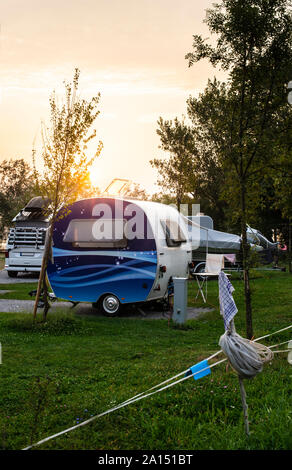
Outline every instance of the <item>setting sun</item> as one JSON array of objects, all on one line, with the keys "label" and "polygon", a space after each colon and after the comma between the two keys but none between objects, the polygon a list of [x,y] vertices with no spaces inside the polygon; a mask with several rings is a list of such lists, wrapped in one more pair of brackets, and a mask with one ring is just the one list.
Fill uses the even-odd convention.
[{"label": "setting sun", "polygon": [[[159,138],[156,133],[157,121],[161,115],[165,119],[172,119],[185,113],[185,103],[188,96],[196,94],[203,88],[212,68],[206,64],[199,64],[200,72],[189,69],[184,56],[191,48],[193,34],[208,31],[203,24],[206,8],[211,6],[213,0],[186,0],[182,6],[173,0],[142,0],[138,2],[114,0],[110,2],[103,0],[88,0],[85,7],[81,0],[75,0],[69,3],[53,0],[48,4],[39,3],[33,0],[6,2],[1,12],[1,59],[0,88],[1,92],[0,125],[0,159],[22,157],[30,163],[34,139],[41,144],[40,122],[49,123],[49,96],[55,88],[57,95],[62,92],[63,80],[70,80],[76,66],[80,69],[80,94],[86,99],[100,93],[99,115],[94,125],[97,135],[104,145],[101,155],[90,171],[91,184],[104,188],[115,178],[129,179],[153,192],[158,172],[150,166],[149,161],[164,154],[159,148]],[[64,34],[64,18],[66,18],[66,34]]]},{"label": "setting sun", "polygon": [[95,162],[89,170],[89,176],[91,184],[95,187],[99,187],[102,191],[103,188],[101,187],[102,183],[102,181],[98,167],[98,162]]}]

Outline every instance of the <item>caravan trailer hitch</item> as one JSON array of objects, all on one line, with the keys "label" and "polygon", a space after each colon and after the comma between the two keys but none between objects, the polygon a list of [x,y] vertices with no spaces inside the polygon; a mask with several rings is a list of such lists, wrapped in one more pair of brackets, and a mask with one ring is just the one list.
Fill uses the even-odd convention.
[{"label": "caravan trailer hitch", "polygon": [[[44,291],[41,291],[39,303],[38,301],[38,308],[44,308],[45,304],[42,298],[43,292]],[[48,297],[50,301],[54,302],[58,300],[58,298],[52,293],[48,293]],[[33,290],[28,293],[31,297],[35,297],[37,293],[37,290]],[[75,307],[79,302],[69,300],[71,301],[68,301],[72,304],[71,309]]]}]

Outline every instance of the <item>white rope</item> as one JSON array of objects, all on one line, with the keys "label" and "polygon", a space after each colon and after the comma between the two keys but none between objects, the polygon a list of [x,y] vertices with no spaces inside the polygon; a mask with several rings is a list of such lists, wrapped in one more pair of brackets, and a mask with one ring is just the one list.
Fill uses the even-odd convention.
[{"label": "white rope", "polygon": [[292,351],[289,349],[285,350],[283,350],[273,351],[274,355],[276,353],[280,353],[287,352],[285,353]]},{"label": "white rope", "polygon": [[[184,371],[170,378],[151,388],[145,391],[140,393],[122,403],[126,403],[129,402],[135,398],[145,394],[154,389],[160,387],[160,386],[165,384],[186,373],[189,369],[189,368]],[[261,339],[266,337],[271,336],[282,331],[292,328],[292,324],[290,326],[281,330],[279,330],[263,337],[254,340],[252,341],[256,342]],[[208,361],[212,359],[221,353],[223,353],[222,349],[205,359]],[[289,340],[282,343],[272,346],[269,347],[270,349],[279,346],[288,342],[289,342]]]},{"label": "white rope", "polygon": [[[122,403],[126,403],[129,402],[137,397],[138,397],[147,393],[169,382],[182,375],[187,373],[190,369],[191,368],[189,368],[184,371],[164,381],[145,391],[140,393]],[[212,359],[221,353],[223,352],[220,350],[215,353],[207,358],[206,361],[208,361]],[[202,371],[201,369],[200,373]]]},{"label": "white rope", "polygon": [[173,386],[190,378],[200,373],[221,363],[226,361],[228,359],[224,359],[219,361],[199,371],[182,378],[177,381],[163,387],[155,391],[128,401],[124,402],[121,404],[89,419],[83,422],[69,428],[46,438],[38,442],[27,447],[21,450],[28,450],[32,448],[40,445],[48,441],[67,433],[80,427],[86,425],[95,420],[110,413],[140,400],[153,395]]},{"label": "white rope", "polygon": [[290,340],[286,340],[288,341],[285,341],[281,343],[279,343],[275,345],[271,346],[269,346],[270,349],[274,348],[278,346],[280,346],[284,344],[289,343]]},{"label": "white rope", "polygon": [[[225,362],[228,358],[225,358],[199,371],[182,378],[155,391],[151,391],[179,377],[189,371],[189,368],[182,372],[141,393],[108,410],[85,421],[53,435],[46,438],[38,442],[27,447],[21,450],[28,450],[32,448],[40,445],[59,436],[69,432],[87,424],[103,416],[126,406],[138,401],[142,399],[160,392],[194,376],[199,373],[200,373],[221,363]],[[252,341],[256,342],[261,339],[271,336],[275,334],[286,330],[292,328],[292,324],[288,327],[277,331]],[[224,351],[220,350],[205,360],[210,360],[218,355]]]},{"label": "white rope", "polygon": [[[270,349],[286,344],[290,342],[292,340],[289,340],[282,342],[272,346],[269,346]],[[282,350],[274,351],[273,349],[273,352],[274,354],[279,353],[285,352],[287,353],[291,352],[291,349],[284,349],[286,350]]]},{"label": "white rope", "polygon": [[268,337],[273,335],[284,331],[292,328],[292,325],[291,325],[287,327],[272,333],[261,337],[254,340],[253,341],[255,342]]}]

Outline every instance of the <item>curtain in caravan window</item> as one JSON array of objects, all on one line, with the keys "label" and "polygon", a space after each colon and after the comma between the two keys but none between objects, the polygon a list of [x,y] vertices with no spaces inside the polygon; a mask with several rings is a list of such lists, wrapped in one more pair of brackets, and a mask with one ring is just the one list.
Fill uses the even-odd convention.
[{"label": "curtain in caravan window", "polygon": [[71,220],[62,241],[66,243],[71,243],[75,246],[92,248],[105,247],[115,247],[119,248],[127,246],[127,240],[125,236],[124,229],[125,221],[122,219],[75,219]]},{"label": "curtain in caravan window", "polygon": [[172,220],[166,219],[167,220],[162,220],[161,223],[163,227],[165,233],[167,245],[170,246],[178,246],[182,243],[187,241],[184,234],[181,228],[177,222]]}]

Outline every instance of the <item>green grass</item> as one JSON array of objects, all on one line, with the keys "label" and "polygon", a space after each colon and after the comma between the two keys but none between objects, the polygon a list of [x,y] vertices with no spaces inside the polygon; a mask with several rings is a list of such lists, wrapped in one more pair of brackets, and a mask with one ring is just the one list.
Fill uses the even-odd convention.
[{"label": "green grass", "polygon": [[[50,313],[47,324],[41,323],[41,314],[34,326],[29,314],[0,314],[0,334],[3,351],[3,363],[0,368],[0,449],[19,449],[99,413],[129,398],[186,369],[219,349],[218,342],[224,331],[222,318],[219,313],[217,281],[208,283],[208,306],[213,305],[215,310],[195,320],[188,320],[184,327],[178,328],[164,320],[88,317],[62,312]],[[92,423],[42,445],[40,449],[176,450],[223,449],[258,449],[263,450],[292,449],[291,418],[291,367],[287,361],[287,354],[278,354],[272,362],[264,367],[264,371],[255,378],[245,382],[249,412],[251,436],[245,437],[240,396],[237,376],[224,364],[213,368],[211,374],[195,382],[192,377],[183,383],[96,420]],[[288,273],[256,272],[252,279],[254,334],[258,337],[291,324],[292,278]],[[231,281],[235,289],[234,297],[239,310],[235,318],[236,331],[245,337],[243,283],[232,274]],[[272,345],[291,338],[291,329],[267,339],[264,343]],[[189,284],[189,305],[203,306],[202,302],[194,302],[195,282]],[[31,287],[14,285],[16,295],[24,295]]]},{"label": "green grass", "polygon": [[12,284],[14,283],[8,284],[0,284],[0,292],[1,290],[5,291],[9,291],[4,293],[0,293],[0,299],[8,299],[29,300],[33,300],[34,298],[29,295],[29,292],[37,289],[37,280],[36,282],[26,283]]},{"label": "green grass", "polygon": [[5,255],[4,253],[0,253],[0,270],[4,268],[5,264]]}]

